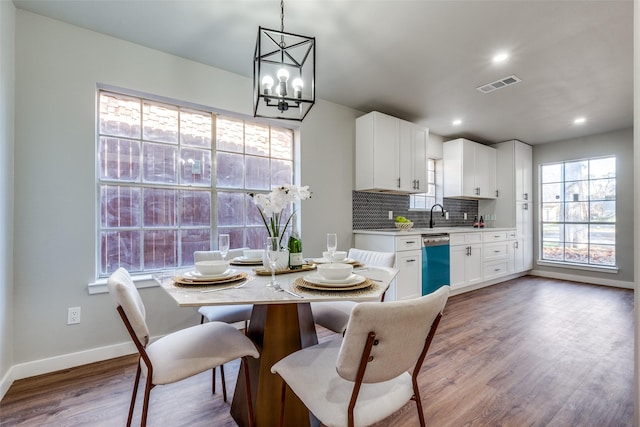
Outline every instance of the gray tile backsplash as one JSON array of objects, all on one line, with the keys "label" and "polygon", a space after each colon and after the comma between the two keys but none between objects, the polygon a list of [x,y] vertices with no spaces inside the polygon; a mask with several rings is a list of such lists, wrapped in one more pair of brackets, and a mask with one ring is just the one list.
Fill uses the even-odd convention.
[{"label": "gray tile backsplash", "polygon": [[[388,219],[388,211],[392,210],[394,216],[401,215],[413,221],[416,228],[425,228],[429,226],[430,211],[409,211],[409,196],[405,195],[352,191],[353,229],[376,229],[395,228],[394,221]],[[442,204],[449,213],[448,221],[440,215],[439,208],[434,209],[433,216],[436,227],[472,226],[474,215],[478,215],[478,202],[474,200],[445,199]],[[467,221],[464,220],[464,213],[467,213]]]}]

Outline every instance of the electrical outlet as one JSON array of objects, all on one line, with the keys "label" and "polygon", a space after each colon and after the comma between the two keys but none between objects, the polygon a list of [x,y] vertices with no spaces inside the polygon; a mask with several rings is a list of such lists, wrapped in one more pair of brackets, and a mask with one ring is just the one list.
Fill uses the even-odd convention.
[{"label": "electrical outlet", "polygon": [[391,220],[393,219],[393,211],[389,210],[391,211],[388,211],[388,219]]},{"label": "electrical outlet", "polygon": [[68,310],[68,315],[67,324],[69,325],[74,324],[78,324],[80,323],[81,315],[81,308],[79,307],[69,307]]},{"label": "electrical outlet", "polygon": [[467,220],[467,213],[464,213],[463,216],[464,216],[464,220]]}]

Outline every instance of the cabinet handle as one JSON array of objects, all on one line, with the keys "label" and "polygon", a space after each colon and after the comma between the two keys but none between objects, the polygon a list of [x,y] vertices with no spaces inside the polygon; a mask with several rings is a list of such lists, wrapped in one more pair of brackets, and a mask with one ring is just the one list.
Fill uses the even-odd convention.
[{"label": "cabinet handle", "polygon": [[480,195],[480,187],[476,187],[475,189],[475,193],[476,195]]},{"label": "cabinet handle", "polygon": [[415,181],[416,184],[415,189],[419,189],[420,187],[420,181],[419,179]]},{"label": "cabinet handle", "polygon": [[523,199],[526,200],[528,200],[528,193],[524,193],[523,195]]},{"label": "cabinet handle", "polygon": [[494,272],[498,272],[502,270],[500,268],[496,268],[495,267]]},{"label": "cabinet handle", "polygon": [[407,259],[406,262],[409,263],[415,262],[418,260],[414,259]]},{"label": "cabinet handle", "polygon": [[496,250],[494,250],[494,253],[499,253],[502,251]]},{"label": "cabinet handle", "polygon": [[499,190],[496,190],[495,194],[497,199],[499,196]]},{"label": "cabinet handle", "polygon": [[401,181],[399,177],[397,180],[397,187],[400,188]]},{"label": "cabinet handle", "polygon": [[517,241],[515,243],[515,248],[518,249],[519,247],[519,245]]},{"label": "cabinet handle", "polygon": [[523,210],[528,210],[528,203],[524,203],[523,206]]}]

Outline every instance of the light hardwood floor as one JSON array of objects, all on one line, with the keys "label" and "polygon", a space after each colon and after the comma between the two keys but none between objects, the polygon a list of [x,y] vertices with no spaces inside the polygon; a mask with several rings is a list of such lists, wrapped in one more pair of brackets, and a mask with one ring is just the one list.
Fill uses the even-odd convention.
[{"label": "light hardwood floor", "polygon": [[[633,291],[526,276],[522,278],[450,298],[439,328],[419,377],[427,424],[432,426],[633,426]],[[124,357],[15,382],[0,404],[0,426],[121,426],[125,424],[135,368],[136,357]],[[229,414],[229,404],[223,402],[220,392],[213,397],[210,392],[210,373],[205,373],[178,384],[157,387],[152,391],[149,426],[235,426]],[[418,425],[415,407],[411,403],[377,426],[412,427]],[[227,379],[232,393],[238,363],[227,365]],[[324,329],[320,334],[320,340],[336,337]],[[133,423],[139,423],[139,405]]]}]

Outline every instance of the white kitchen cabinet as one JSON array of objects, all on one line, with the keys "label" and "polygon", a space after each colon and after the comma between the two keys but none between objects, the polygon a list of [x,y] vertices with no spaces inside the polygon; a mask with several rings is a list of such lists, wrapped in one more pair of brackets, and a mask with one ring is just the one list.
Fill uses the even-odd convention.
[{"label": "white kitchen cabinet", "polygon": [[496,150],[491,147],[461,138],[443,143],[444,175],[444,197],[475,199],[496,199]]},{"label": "white kitchen cabinet", "polygon": [[[510,247],[512,243],[509,239],[510,231],[495,231],[491,230],[483,232],[483,258],[484,262],[483,269],[483,278],[486,282],[509,274],[509,266],[515,263],[511,262],[513,254]],[[515,230],[513,234],[515,237]]]},{"label": "white kitchen cabinet", "polygon": [[428,130],[406,121],[377,112],[372,112],[356,119],[356,190],[365,191],[381,191],[403,193],[418,193],[426,191],[426,159]]},{"label": "white kitchen cabinet", "polygon": [[478,232],[470,233],[456,233],[450,235],[450,281],[452,290],[479,283],[483,281],[483,254],[482,233]]},{"label": "white kitchen cabinet", "polygon": [[497,151],[497,159],[500,166],[497,170],[497,183],[499,196],[495,202],[494,210],[495,214],[494,227],[516,227],[516,237],[512,249],[515,262],[513,273],[521,272],[533,268],[533,234],[532,211],[533,207],[532,192],[532,147],[517,140],[512,140],[493,145]]},{"label": "white kitchen cabinet", "polygon": [[355,234],[355,247],[361,249],[385,252],[395,252],[395,267],[399,270],[397,275],[390,287],[385,296],[385,301],[391,301],[416,298],[422,296],[422,246],[420,234],[387,235],[369,234]]}]

